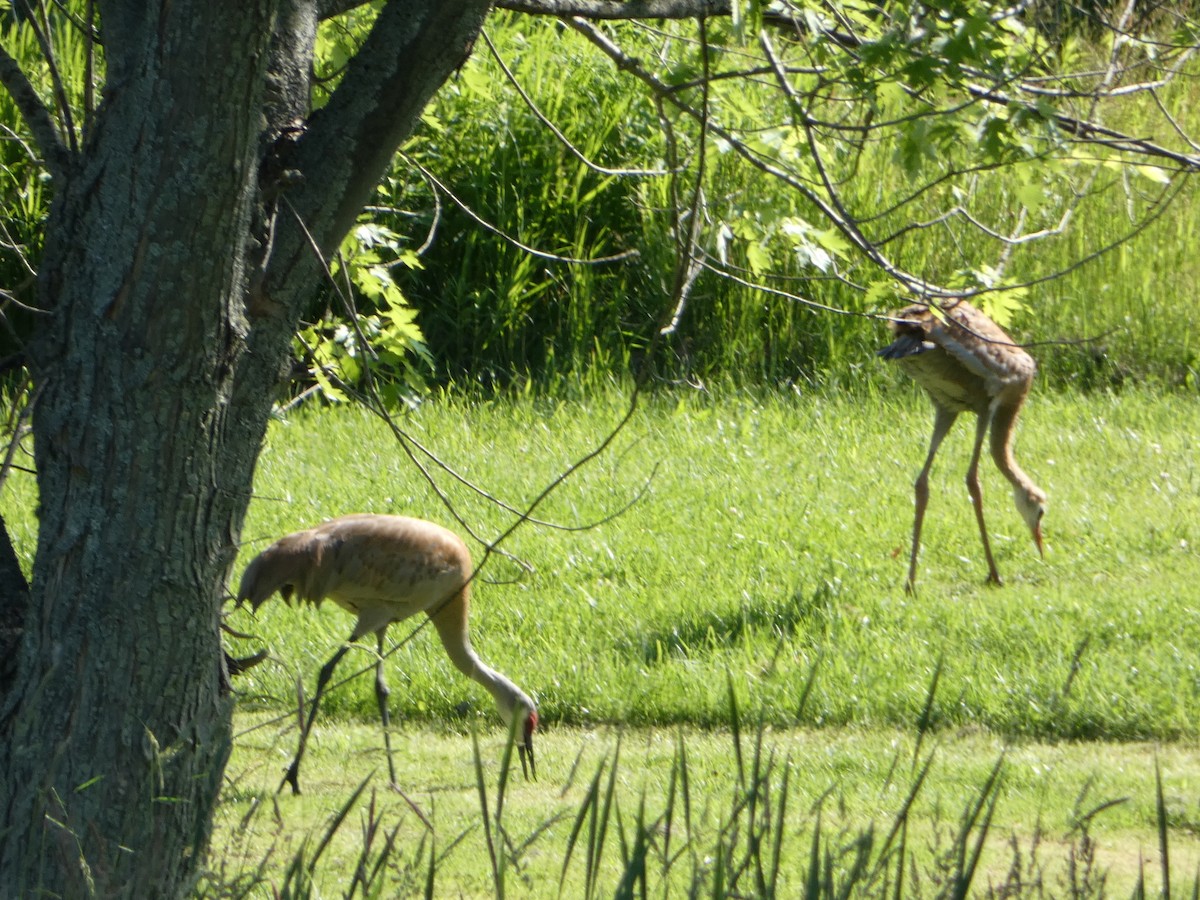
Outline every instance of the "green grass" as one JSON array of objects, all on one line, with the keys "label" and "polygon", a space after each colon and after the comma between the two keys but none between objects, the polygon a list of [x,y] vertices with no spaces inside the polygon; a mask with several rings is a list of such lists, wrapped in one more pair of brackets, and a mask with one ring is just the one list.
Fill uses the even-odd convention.
[{"label": "green grass", "polygon": [[[552,727],[539,741],[539,782],[509,782],[501,821],[509,867],[505,882],[511,896],[554,897],[584,897],[591,871],[599,896],[612,896],[624,871],[621,842],[630,845],[640,807],[654,834],[648,875],[652,896],[686,896],[694,878],[705,888],[717,879],[715,859],[732,844],[740,857],[756,827],[783,847],[776,877],[777,897],[802,896],[814,833],[835,862],[840,884],[848,882],[848,856],[869,839],[878,854],[932,754],[908,816],[906,897],[935,896],[966,808],[976,800],[998,761],[1003,760],[993,821],[984,844],[973,896],[1004,883],[1024,889],[1009,896],[1102,896],[1069,888],[1073,864],[1077,882],[1104,880],[1110,896],[1129,896],[1140,877],[1151,892],[1160,885],[1155,784],[1155,762],[1162,768],[1174,888],[1186,896],[1200,860],[1196,800],[1200,787],[1200,763],[1191,747],[1157,747],[1145,744],[1005,744],[982,731],[948,734],[917,748],[912,733],[870,729],[794,729],[742,735],[743,765],[753,773],[755,747],[761,748],[759,810],[748,819],[733,738],[729,730],[601,728]],[[256,871],[262,881],[249,895],[266,897],[284,882],[284,868],[304,846],[307,859],[335,813],[369,775],[372,786],[334,837],[313,875],[322,896],[344,896],[363,847],[369,821],[382,836],[395,831],[395,848],[380,878],[383,896],[416,895],[424,889],[431,849],[437,856],[434,896],[495,897],[469,735],[414,725],[399,728],[393,736],[403,797],[385,788],[386,771],[377,724],[323,721],[314,732],[300,796],[271,796],[294,747],[295,731],[276,726],[239,735],[214,839],[211,895],[238,882],[248,889]],[[585,848],[600,828],[586,819],[569,855],[566,848],[598,774],[599,799],[612,805],[600,861],[589,866]],[[484,777],[492,813],[503,738],[494,730],[479,736]],[[669,796],[681,744],[686,750],[690,817]],[[849,896],[881,896],[880,884]],[[255,725],[258,717],[238,716],[240,727]],[[675,860],[668,872],[661,871],[663,854]]]},{"label": "green grass", "polygon": [[[1050,496],[1046,559],[1040,561],[996,471],[984,469],[985,503],[1005,588],[987,587],[976,528],[962,482],[971,428],[960,426],[944,446],[935,470],[916,598],[902,592],[911,523],[911,482],[924,452],[930,417],[925,402],[906,390],[896,397],[665,394],[647,399],[608,453],[572,477],[537,510],[538,517],[576,527],[598,522],[643,494],[624,514],[588,530],[564,531],[526,525],[502,546],[534,570],[493,556],[476,587],[473,626],[479,651],[538,697],[547,722],[586,726],[596,723],[718,725],[729,721],[725,673],[731,672],[743,708],[775,725],[907,727],[921,711],[930,677],[942,660],[941,689],[931,715],[940,727],[982,727],[1013,738],[1167,740],[1200,736],[1200,676],[1195,669],[1200,623],[1191,588],[1199,579],[1200,470],[1192,446],[1200,425],[1200,405],[1189,397],[1131,392],[1117,396],[1036,395],[1021,424],[1017,455]],[[449,516],[382,426],[359,412],[337,410],[275,426],[262,458],[241,561],[279,534],[349,511],[398,512],[449,522]],[[475,405],[450,399],[429,403],[402,424],[468,478],[520,508],[623,415],[625,397],[611,390],[585,402],[522,401]],[[315,614],[274,603],[252,618],[246,610],[233,614],[231,624],[259,635],[280,661],[247,675],[246,691],[275,703],[290,695],[297,670],[309,678],[349,631],[352,621],[332,604]],[[455,674],[436,641],[422,633],[396,657],[394,706],[401,717],[444,719],[469,698],[489,722],[494,714],[482,693]],[[488,540],[507,528],[513,517],[442,478],[461,515]],[[329,697],[332,713],[373,716],[371,679],[364,678]]]},{"label": "green grass", "polygon": [[[877,840],[890,828],[923,760],[937,746],[932,770],[914,805],[908,839],[928,896],[962,816],[1008,747],[981,870],[997,884],[1010,871],[1010,831],[1024,860],[1044,860],[1044,879],[1066,878],[1073,854],[1087,856],[1072,820],[1108,801],[1130,798],[1089,821],[1098,861],[1126,896],[1141,874],[1157,878],[1156,758],[1162,767],[1173,869],[1185,888],[1198,869],[1200,770],[1200,404],[1191,395],[1035,393],[1019,428],[1017,456],[1050,496],[1046,560],[1040,560],[995,469],[983,471],[992,540],[1006,587],[984,585],[985,572],[963,476],[971,428],[958,426],[935,466],[917,596],[904,595],[913,480],[932,420],[926,402],[903,381],[885,393],[675,393],[648,395],[610,449],[556,489],[535,515],[583,530],[524,525],[502,547],[532,569],[493,555],[475,588],[473,639],[483,657],[516,680],[541,703],[540,782],[510,784],[504,821],[513,895],[548,896],[556,892],[575,817],[604,761],[598,796],[611,796],[622,826],[611,825],[598,893],[611,894],[622,871],[620,846],[635,847],[640,802],[649,822],[665,815],[678,738],[685,741],[695,818],[677,877],[687,882],[721,846],[743,848],[750,825],[728,826],[739,791],[731,733],[735,697],[745,745],[774,753],[772,797],[789,796],[782,825],[767,836],[786,839],[780,896],[798,895],[815,831],[827,848],[854,846],[874,822]],[[301,837],[323,830],[325,820],[364,779],[384,771],[371,677],[368,674],[328,693],[301,778],[303,798],[271,798],[295,742],[296,679],[311,693],[317,670],[350,631],[352,620],[330,603],[315,611],[274,602],[229,616],[252,640],[227,639],[236,654],[268,647],[272,659],[239,679],[239,729],[213,855],[214,884],[245,883],[273,845],[263,876],[277,887]],[[372,819],[363,797],[318,868],[327,894],[344,889],[362,844],[362,821],[399,829],[387,883],[421,888],[436,847],[438,895],[492,896],[470,733],[480,733],[483,775],[492,804],[503,730],[487,695],[453,670],[429,629],[423,629],[389,658],[393,719],[404,791],[435,827],[431,835],[406,802],[383,791]],[[251,556],[278,535],[351,510],[450,517],[380,421],[348,408],[293,415],[271,426],[233,582]],[[519,509],[622,419],[627,396],[608,388],[582,398],[490,402],[443,396],[399,423],[451,467]],[[469,525],[488,539],[504,532],[514,517],[443,476],[438,481]],[[0,508],[26,558],[33,547],[29,480],[10,481]],[[563,896],[583,896],[587,869],[577,844]],[[369,649],[350,654],[340,674],[373,664]],[[604,794],[619,734],[625,733],[612,791]],[[389,637],[407,639],[407,625],[393,626]]]}]

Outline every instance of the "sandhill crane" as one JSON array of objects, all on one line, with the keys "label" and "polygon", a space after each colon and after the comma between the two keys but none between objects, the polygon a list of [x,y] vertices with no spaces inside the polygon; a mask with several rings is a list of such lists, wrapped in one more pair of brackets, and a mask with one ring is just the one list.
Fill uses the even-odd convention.
[{"label": "sandhill crane", "polygon": [[928,454],[915,483],[915,512],[910,563],[905,590],[914,591],[921,528],[928,499],[928,476],[938,448],[960,413],[970,411],[977,416],[976,434],[966,481],[977,519],[991,583],[1001,582],[992,554],[984,520],[978,469],[982,445],[990,427],[990,450],[997,467],[1013,486],[1015,504],[1031,532],[1040,555],[1043,551],[1041,524],[1047,497],[1018,466],[1012,455],[1012,442],[1018,414],[1030,388],[1036,370],[1035,361],[987,316],[961,298],[938,308],[916,303],[896,312],[889,325],[896,339],[877,354],[895,361],[929,394],[936,412]]},{"label": "sandhill crane", "polygon": [[254,610],[277,591],[290,603],[292,597],[317,605],[326,597],[358,618],[348,640],[321,669],[308,716],[304,722],[296,755],[279,787],[288,784],[299,794],[298,770],[323,690],[351,643],[374,631],[377,639],[376,695],[383,727],[391,782],[396,783],[389,733],[388,690],[383,673],[383,643],[387,626],[423,611],[430,617],[452,662],[461,672],[483,685],[493,697],[502,718],[516,736],[523,772],[536,778],[532,737],[539,721],[535,704],[516,684],[481,661],[470,643],[468,616],[472,563],[468,548],[456,534],[431,522],[402,516],[359,514],[336,518],[315,527],[281,537],[252,560],[242,576],[236,602],[249,601]]}]

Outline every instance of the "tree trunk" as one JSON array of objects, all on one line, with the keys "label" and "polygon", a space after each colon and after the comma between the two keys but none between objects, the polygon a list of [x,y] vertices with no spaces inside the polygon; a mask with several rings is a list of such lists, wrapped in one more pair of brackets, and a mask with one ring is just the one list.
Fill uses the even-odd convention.
[{"label": "tree trunk", "polygon": [[29,587],[11,542],[5,522],[0,515],[0,702],[9,694],[16,672],[16,652],[19,646],[23,629],[23,617],[29,601]]},{"label": "tree trunk", "polygon": [[104,10],[110,78],[94,132],[55,198],[40,275],[43,304],[54,311],[31,345],[31,369],[41,389],[33,420],[40,497],[39,538],[16,684],[1,710],[0,772],[5,836],[0,843],[0,893],[10,896],[175,896],[189,888],[205,845],[230,743],[230,703],[220,692],[218,617],[224,579],[233,560],[274,379],[260,377],[258,410],[231,408],[233,380],[246,354],[245,294],[249,221],[253,214],[271,2],[259,0],[219,14],[210,0],[167,4],[153,16],[126,6]]},{"label": "tree trunk", "polygon": [[38,282],[45,317],[28,351],[39,392],[33,421],[40,501],[38,547],[11,691],[0,697],[0,895],[167,897],[186,894],[197,875],[230,746],[230,702],[221,692],[219,614],[252,486],[253,470],[299,312],[321,284],[313,248],[336,248],[433,92],[465,58],[490,4],[484,0],[390,0],[329,104],[303,128],[318,7],[316,0],[163,0],[98,0],[108,72],[92,132],[58,180]]}]

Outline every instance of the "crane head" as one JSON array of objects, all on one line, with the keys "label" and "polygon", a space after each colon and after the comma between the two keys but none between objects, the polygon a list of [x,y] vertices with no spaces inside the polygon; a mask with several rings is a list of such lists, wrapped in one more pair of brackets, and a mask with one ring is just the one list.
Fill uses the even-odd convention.
[{"label": "crane head", "polygon": [[303,552],[286,539],[281,539],[267,548],[252,560],[243,573],[237,594],[237,605],[249,600],[252,610],[257,611],[258,607],[275,593],[279,592],[286,602],[290,603],[293,593],[304,585],[306,576],[310,567],[309,554],[305,548]]},{"label": "crane head", "polygon": [[1014,498],[1017,507],[1030,530],[1037,548],[1040,555],[1044,556],[1044,549],[1041,525],[1042,519],[1045,513],[1047,499],[1045,493],[1035,486],[1014,486]]},{"label": "crane head", "polygon": [[525,780],[536,780],[536,766],[534,754],[533,737],[539,722],[536,706],[530,697],[506,679],[501,685],[501,690],[495,693],[498,710],[505,724],[509,726],[512,737],[516,744]]}]

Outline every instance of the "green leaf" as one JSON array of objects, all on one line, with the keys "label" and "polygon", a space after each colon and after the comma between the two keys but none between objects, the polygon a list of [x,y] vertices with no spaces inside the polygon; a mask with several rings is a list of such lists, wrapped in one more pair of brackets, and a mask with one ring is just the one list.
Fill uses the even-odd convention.
[{"label": "green leaf", "polygon": [[863,299],[864,305],[868,308],[880,307],[885,305],[892,305],[895,297],[894,285],[889,281],[881,280],[872,282],[868,287]]},{"label": "green leaf", "polygon": [[1020,204],[1032,212],[1036,212],[1046,200],[1046,193],[1043,185],[1034,183],[1025,183],[1018,186],[1015,193]]},{"label": "green leaf", "polygon": [[845,258],[853,247],[841,231],[835,227],[831,227],[814,233],[815,240],[824,248],[834,255],[840,258]]},{"label": "green leaf", "polygon": [[319,386],[324,397],[331,402],[341,403],[348,402],[348,398],[345,393],[331,383],[324,370],[320,367],[313,367],[310,371]]}]

